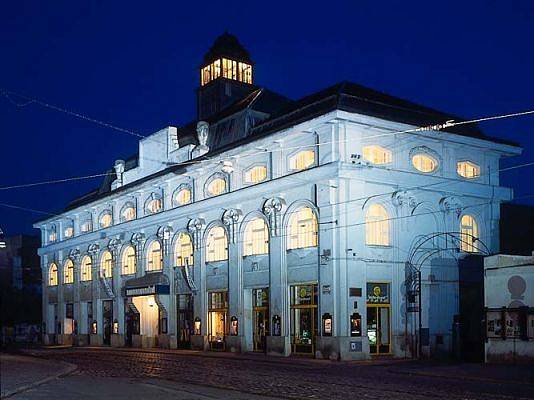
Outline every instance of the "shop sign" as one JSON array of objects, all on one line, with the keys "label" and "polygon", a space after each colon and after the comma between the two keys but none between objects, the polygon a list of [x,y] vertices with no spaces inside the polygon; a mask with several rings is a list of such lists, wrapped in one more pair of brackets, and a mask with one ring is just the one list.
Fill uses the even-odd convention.
[{"label": "shop sign", "polygon": [[159,294],[170,294],[170,289],[169,285],[149,285],[149,286],[133,288],[125,288],[125,296],[130,297],[150,295]]},{"label": "shop sign", "polygon": [[369,282],[371,283],[367,283],[367,303],[378,304],[390,304],[389,283],[375,283]]}]

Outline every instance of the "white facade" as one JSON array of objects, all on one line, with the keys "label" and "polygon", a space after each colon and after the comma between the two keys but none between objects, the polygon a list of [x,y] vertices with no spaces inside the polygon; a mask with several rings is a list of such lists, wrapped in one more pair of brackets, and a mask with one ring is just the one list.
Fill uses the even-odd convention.
[{"label": "white facade", "polygon": [[[214,319],[222,316],[209,308],[208,292],[228,291],[223,348],[232,351],[252,351],[258,331],[257,311],[253,306],[253,290],[269,288],[265,344],[268,353],[286,355],[303,350],[324,358],[361,359],[377,353],[407,356],[415,351],[416,324],[413,314],[406,313],[405,264],[416,239],[438,232],[460,232],[462,217],[469,214],[476,222],[475,236],[493,252],[498,251],[499,204],[512,198],[511,190],[499,186],[499,158],[519,154],[517,147],[440,131],[394,134],[414,126],[344,111],[336,110],[222,152],[210,153],[198,163],[189,162],[206,151],[192,145],[179,147],[176,138],[180,131],[170,126],[139,142],[139,167],[125,171],[107,195],[35,225],[42,230],[43,311],[49,338],[66,342],[102,344],[111,329],[111,345],[125,345],[128,324],[125,315],[142,301],[125,294],[125,287],[146,283],[145,300],[161,287],[163,292],[152,296],[159,313],[149,316],[137,307],[143,328],[135,334],[132,345],[176,347],[180,344],[177,295],[194,293],[192,317],[198,330],[190,339],[193,347],[214,348]],[[453,316],[458,313],[458,279],[457,260],[463,253],[439,252],[421,265],[422,291],[422,326],[428,328],[429,339],[422,351],[430,353],[450,350]],[[317,219],[317,246],[287,249],[292,238],[290,220],[304,206],[312,210]],[[268,254],[244,255],[244,231],[253,218],[262,218],[268,226]],[[207,262],[207,234],[213,226],[222,226],[227,236],[228,260]],[[176,244],[181,233],[191,236],[194,247],[191,285],[177,260]],[[292,306],[292,285],[317,285],[317,301],[305,300],[302,308]],[[147,250],[155,240],[161,244],[162,271],[148,272]],[[364,146],[379,145],[390,152],[378,165],[364,159]],[[122,275],[122,256],[127,246],[134,246],[136,257],[135,274]],[[312,150],[314,162],[303,170],[291,170],[293,155]],[[430,156],[436,169],[425,174],[414,167],[413,157],[422,153]],[[266,179],[256,184],[245,183],[246,172],[254,166],[266,167]],[[458,175],[458,162],[468,161],[479,166],[479,175],[469,179]],[[223,194],[209,197],[208,184],[219,177],[226,181],[227,189]],[[178,206],[172,196],[182,188],[192,189],[192,203]],[[81,281],[81,261],[85,255],[91,256],[91,280]],[[110,251],[112,277],[104,277],[102,258],[104,251]],[[74,261],[73,283],[65,283],[64,265],[69,258]],[[351,336],[351,315],[360,314],[361,336]],[[369,209],[378,204],[385,217],[376,219],[375,225],[369,223]],[[58,283],[50,285],[50,264],[58,265]],[[135,208],[135,219],[126,222],[122,214],[129,205]],[[99,224],[105,212],[111,213],[112,225],[102,228]],[[170,163],[185,163],[179,174],[168,170]],[[297,303],[311,294],[299,286],[297,293]],[[237,317],[237,335],[231,335],[231,317]],[[162,202],[160,212],[150,213],[154,200]],[[280,317],[280,332],[274,332],[274,316]],[[104,307],[112,304],[112,317],[104,316]],[[90,220],[93,230],[84,233],[81,227]],[[75,321],[77,335],[66,335]],[[73,237],[65,237],[71,223]],[[157,320],[151,329],[146,319]],[[321,320],[331,317],[324,327]],[[92,323],[97,326],[90,337]]]}]

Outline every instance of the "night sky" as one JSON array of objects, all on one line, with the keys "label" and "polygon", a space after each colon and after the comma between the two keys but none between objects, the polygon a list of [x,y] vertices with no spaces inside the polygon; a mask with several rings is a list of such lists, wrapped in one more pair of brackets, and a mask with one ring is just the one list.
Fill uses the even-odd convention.
[{"label": "night sky", "polygon": [[[0,8],[0,87],[31,96],[55,105],[146,135],[169,125],[180,126],[195,118],[195,92],[199,77],[198,68],[203,55],[216,37],[226,30],[238,36],[255,61],[255,83],[295,99],[342,80],[348,80],[437,109],[470,118],[534,109],[534,1],[383,1],[312,2],[270,1],[224,1],[156,2],[69,1],[5,1]],[[137,152],[138,138],[32,104],[24,105],[25,99],[0,97],[1,187],[105,172],[116,159],[127,157]],[[99,185],[100,178],[76,182],[0,191],[0,203],[50,212],[60,211],[69,200]],[[534,161],[534,115],[502,121],[485,123],[481,127],[487,134],[515,141],[523,145],[525,154],[502,163],[507,166]],[[33,233],[32,223],[44,215],[0,206],[0,226],[6,234]],[[517,197],[534,193],[534,166],[502,173],[503,184],[513,187]],[[520,202],[534,205],[534,198]]]}]

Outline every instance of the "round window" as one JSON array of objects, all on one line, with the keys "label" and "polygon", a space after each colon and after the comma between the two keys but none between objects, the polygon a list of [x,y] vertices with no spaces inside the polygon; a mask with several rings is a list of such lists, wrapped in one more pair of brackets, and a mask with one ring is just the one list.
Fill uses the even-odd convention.
[{"label": "round window", "polygon": [[420,171],[424,173],[428,173],[433,172],[437,169],[438,163],[436,159],[427,154],[420,153],[416,154],[412,158],[412,163],[415,168]]}]

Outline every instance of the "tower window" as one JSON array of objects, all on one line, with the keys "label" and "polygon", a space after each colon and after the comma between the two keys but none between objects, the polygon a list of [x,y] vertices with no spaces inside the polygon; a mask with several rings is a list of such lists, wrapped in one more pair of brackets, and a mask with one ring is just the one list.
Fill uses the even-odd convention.
[{"label": "tower window", "polygon": [[222,59],[223,73],[223,77],[226,78],[230,79],[237,80],[237,62],[229,59],[224,58]]},{"label": "tower window", "polygon": [[239,65],[239,80],[242,82],[252,84],[252,66],[249,64],[244,63],[240,62]]}]

